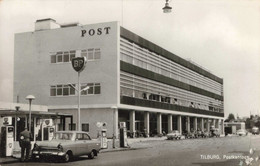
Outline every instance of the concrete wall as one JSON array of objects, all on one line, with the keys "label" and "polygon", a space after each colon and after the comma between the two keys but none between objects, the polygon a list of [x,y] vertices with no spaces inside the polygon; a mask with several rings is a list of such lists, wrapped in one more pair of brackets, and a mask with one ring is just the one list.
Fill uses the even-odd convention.
[{"label": "concrete wall", "polygon": [[[96,126],[97,122],[106,122],[107,124],[107,126],[103,128],[106,129],[107,129],[107,136],[108,138],[112,138],[113,132],[113,121],[116,119],[113,119],[113,114],[114,116],[113,110],[109,108],[92,108],[88,109],[81,109],[81,123],[89,123],[89,133],[92,138],[96,138],[97,136],[98,130],[100,130],[101,129]],[[50,112],[60,112],[70,114],[74,115],[73,116],[73,124],[74,122],[77,126],[77,110],[75,109],[73,110],[50,110]],[[69,118],[66,118],[66,130],[69,130],[69,126],[70,120]]]},{"label": "concrete wall", "polygon": [[[15,35],[14,78],[14,90],[13,97],[14,101],[17,101],[17,95],[20,101],[26,103],[25,98],[28,94],[34,95],[37,99],[32,103],[51,106],[77,105],[77,96],[55,97],[50,97],[50,85],[77,83],[78,74],[72,67],[71,63],[50,63],[50,58],[51,52],[77,50],[81,50],[91,48],[101,48],[101,59],[99,60],[88,62],[85,69],[81,73],[81,83],[101,83],[101,95],[82,96],[81,101],[82,105],[97,104],[116,104],[119,100],[117,94],[119,94],[118,82],[119,70],[119,61],[118,57],[119,47],[119,26],[117,22],[111,22],[109,23],[105,23],[81,26],[62,28],[17,34]],[[96,34],[91,36],[87,34],[82,38],[82,29],[87,31],[91,29],[96,30]],[[110,27],[108,35],[103,31],[102,35],[97,35],[97,29],[100,28],[104,29],[106,27]]]}]

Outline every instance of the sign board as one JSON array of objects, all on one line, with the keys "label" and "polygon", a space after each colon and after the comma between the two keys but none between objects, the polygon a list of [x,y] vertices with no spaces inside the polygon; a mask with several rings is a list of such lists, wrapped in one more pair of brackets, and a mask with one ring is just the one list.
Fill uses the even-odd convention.
[{"label": "sign board", "polygon": [[12,125],[12,117],[3,117],[3,125]]},{"label": "sign board", "polygon": [[71,62],[72,60],[72,66],[75,71],[80,72],[85,68],[86,62],[87,62],[86,57],[74,57],[76,58],[72,58]]}]

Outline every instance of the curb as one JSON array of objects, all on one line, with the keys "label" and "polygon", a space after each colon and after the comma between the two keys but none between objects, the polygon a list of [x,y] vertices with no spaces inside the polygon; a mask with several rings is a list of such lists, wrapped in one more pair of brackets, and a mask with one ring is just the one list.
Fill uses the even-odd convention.
[{"label": "curb", "polygon": [[143,149],[147,149],[152,147],[141,147],[139,148],[119,148],[104,150],[103,152],[101,149],[100,153],[114,152],[123,151],[138,150]]}]

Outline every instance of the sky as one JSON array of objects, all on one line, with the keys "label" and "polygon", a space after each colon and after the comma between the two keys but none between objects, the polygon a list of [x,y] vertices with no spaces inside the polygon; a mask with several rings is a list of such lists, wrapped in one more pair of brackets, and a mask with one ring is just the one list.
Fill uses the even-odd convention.
[{"label": "sky", "polygon": [[0,0],[0,101],[5,102],[12,102],[13,84],[13,74],[14,34],[18,33],[34,31],[34,24],[38,19],[51,18],[62,24],[74,22],[78,22],[83,25],[102,22],[119,21],[120,25],[146,39],[185,59],[188,59],[205,68],[214,74],[224,79],[224,102],[225,118],[230,112],[241,117],[259,113],[260,109],[260,0],[171,0],[169,5],[173,8],[171,13],[163,13],[162,9],[165,3],[165,0],[43,0]]}]

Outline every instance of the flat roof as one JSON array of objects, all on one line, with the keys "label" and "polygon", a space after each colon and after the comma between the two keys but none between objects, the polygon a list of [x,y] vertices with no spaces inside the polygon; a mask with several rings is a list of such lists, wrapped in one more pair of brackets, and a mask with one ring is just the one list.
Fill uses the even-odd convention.
[{"label": "flat roof", "polygon": [[[31,111],[31,115],[33,116],[42,117],[56,117],[61,116],[68,117],[72,117],[72,115],[71,114],[59,113],[50,112],[38,111]],[[12,116],[16,115],[17,116],[21,116],[28,115],[29,113],[29,111],[19,111],[7,110],[3,110],[5,111],[0,111],[0,115],[1,117],[6,116]]]}]

